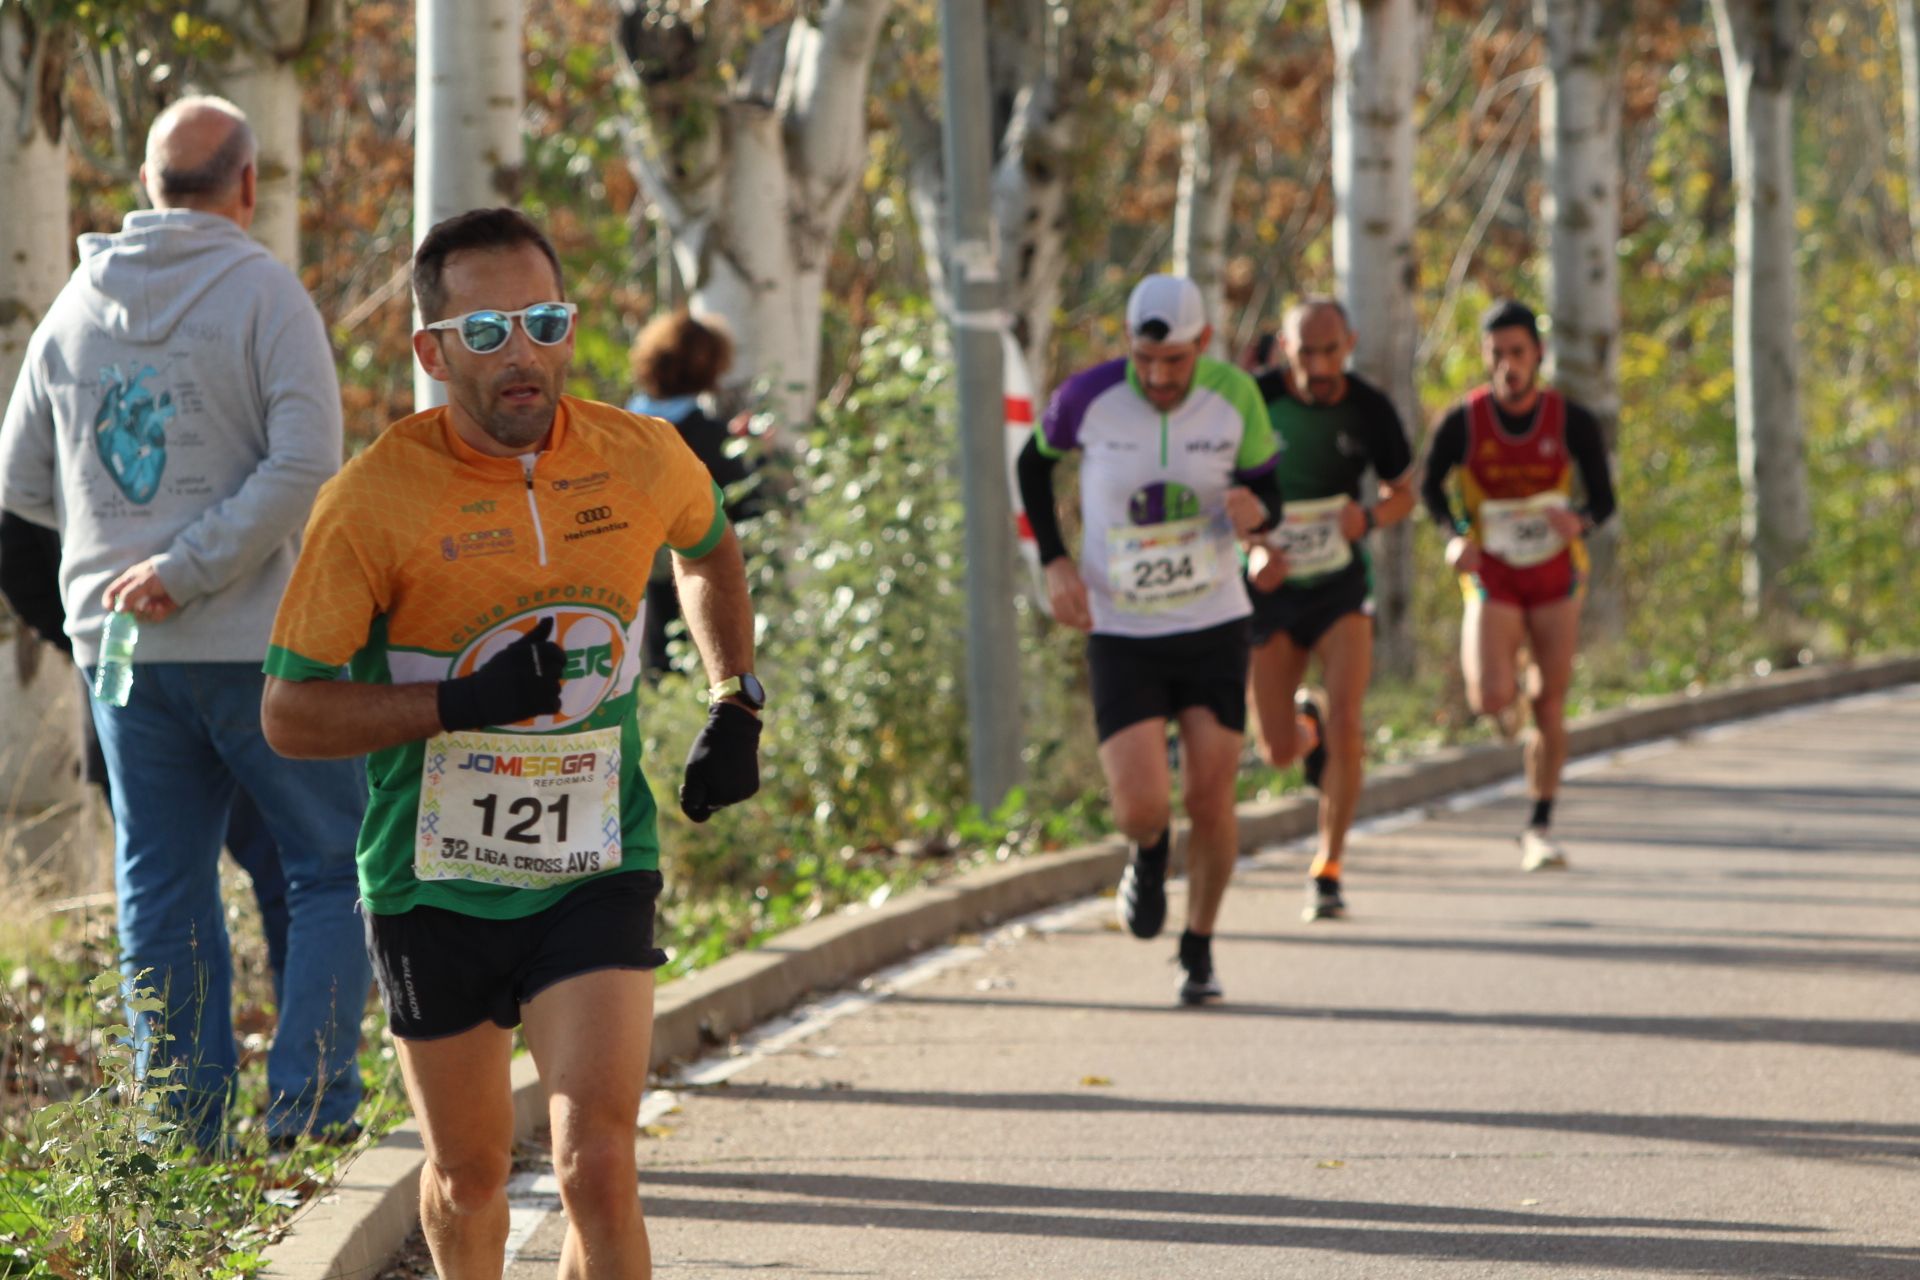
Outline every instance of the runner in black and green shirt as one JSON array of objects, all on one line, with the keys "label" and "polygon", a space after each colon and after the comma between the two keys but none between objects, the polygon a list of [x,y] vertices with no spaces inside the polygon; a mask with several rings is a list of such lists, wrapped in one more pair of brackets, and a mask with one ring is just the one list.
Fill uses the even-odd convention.
[{"label": "runner in black and green shirt", "polygon": [[[1331,298],[1315,297],[1295,305],[1285,316],[1279,345],[1286,363],[1258,379],[1275,430],[1283,442],[1278,471],[1286,519],[1250,557],[1248,573],[1254,603],[1250,695],[1261,752],[1277,768],[1302,759],[1308,782],[1321,789],[1318,842],[1303,917],[1309,921],[1344,915],[1340,878],[1345,844],[1362,784],[1363,754],[1362,702],[1370,678],[1373,614],[1371,565],[1363,540],[1373,530],[1403,520],[1415,507],[1411,452],[1399,415],[1383,393],[1344,369],[1356,342],[1343,307]],[[1312,658],[1318,658],[1324,694],[1313,693],[1301,685]],[[1363,479],[1370,469],[1378,479],[1372,505],[1362,503]]]}]

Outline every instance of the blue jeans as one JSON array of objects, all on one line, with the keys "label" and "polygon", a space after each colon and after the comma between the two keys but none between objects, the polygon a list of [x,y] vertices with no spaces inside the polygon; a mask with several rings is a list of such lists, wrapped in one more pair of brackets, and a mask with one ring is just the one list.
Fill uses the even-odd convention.
[{"label": "blue jeans", "polygon": [[[289,914],[286,899],[286,882],[272,837],[259,811],[243,790],[236,790],[225,841],[233,860],[248,874],[261,918],[276,1009],[284,998],[283,982]],[[96,729],[90,718],[84,722],[85,778],[100,787],[103,795],[111,805],[111,784]],[[91,681],[87,671],[75,667],[82,694],[82,706],[91,705]]]},{"label": "blue jeans", "polygon": [[237,786],[252,798],[278,850],[286,879],[289,922],[280,1018],[268,1061],[267,1130],[276,1137],[348,1124],[362,1096],[355,1051],[372,973],[356,911],[358,892],[354,851],[367,793],[362,761],[295,761],[282,758],[269,747],[259,726],[263,673],[247,663],[138,663],[127,707],[89,702],[111,778],[116,834],[116,885],[123,974],[163,995],[165,1012],[133,1017],[138,1063],[144,1069],[154,1053],[182,1064],[180,1101],[192,1140],[205,1148],[219,1144],[238,1064],[232,1021],[231,962],[219,888],[219,856]]},{"label": "blue jeans", "polygon": [[226,830],[226,848],[236,864],[247,873],[260,916],[276,1009],[284,1002],[284,978],[290,913],[287,901],[287,885],[278,850],[265,819],[243,788],[236,790]]}]

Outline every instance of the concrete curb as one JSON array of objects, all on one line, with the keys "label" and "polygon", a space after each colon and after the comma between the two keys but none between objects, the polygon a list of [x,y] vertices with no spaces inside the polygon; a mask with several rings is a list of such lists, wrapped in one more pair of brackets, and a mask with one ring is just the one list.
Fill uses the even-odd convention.
[{"label": "concrete curb", "polygon": [[[823,990],[844,986],[909,955],[966,932],[1103,890],[1115,882],[1127,856],[1126,844],[1115,838],[1092,846],[1017,859],[914,891],[874,909],[847,909],[782,934],[758,950],[734,956],[660,990],[652,1051],[655,1069],[700,1055]],[[417,1181],[425,1156],[418,1126],[408,1121],[356,1160],[336,1188],[308,1210],[284,1239],[268,1250],[263,1276],[271,1280],[342,1280],[373,1275],[394,1255],[417,1225]],[[1920,681],[1920,655],[1850,665],[1807,668],[1718,690],[1667,697],[1586,717],[1571,727],[1570,757],[1588,755],[1806,704]],[[1521,750],[1513,744],[1484,744],[1445,750],[1370,772],[1360,817],[1412,808],[1451,794],[1503,781],[1520,772]],[[1315,830],[1317,804],[1310,796],[1239,806],[1243,851],[1298,838]],[[517,1140],[531,1136],[545,1122],[545,1096],[529,1057],[517,1058],[512,1075]]]}]

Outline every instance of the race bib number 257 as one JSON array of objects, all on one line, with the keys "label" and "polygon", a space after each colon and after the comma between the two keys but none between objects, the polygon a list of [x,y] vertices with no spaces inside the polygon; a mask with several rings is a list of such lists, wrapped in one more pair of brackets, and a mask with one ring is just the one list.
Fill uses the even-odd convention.
[{"label": "race bib number 257", "polygon": [[1267,542],[1287,555],[1290,578],[1318,577],[1344,569],[1353,559],[1352,545],[1347,542],[1340,529],[1340,518],[1349,500],[1344,494],[1326,498],[1286,502],[1282,523],[1267,534]]}]

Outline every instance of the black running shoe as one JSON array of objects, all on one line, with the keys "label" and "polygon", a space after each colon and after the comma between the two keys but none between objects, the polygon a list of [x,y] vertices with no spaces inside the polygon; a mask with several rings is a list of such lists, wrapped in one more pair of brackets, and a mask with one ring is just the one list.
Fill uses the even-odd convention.
[{"label": "black running shoe", "polygon": [[1302,911],[1302,919],[1309,922],[1321,920],[1344,918],[1345,909],[1339,878],[1331,875],[1311,878],[1308,887],[1306,904]]},{"label": "black running shoe", "polygon": [[1167,859],[1164,852],[1158,857],[1148,857],[1137,846],[1133,856],[1123,873],[1116,896],[1116,913],[1122,925],[1137,938],[1150,939],[1158,936],[1164,927],[1167,911],[1166,887]]},{"label": "black running shoe", "polygon": [[1178,1000],[1182,1005],[1197,1006],[1221,999],[1224,993],[1211,959],[1211,939],[1186,931],[1181,937],[1179,961],[1185,973],[1178,989]]},{"label": "black running shoe", "polygon": [[1327,758],[1325,718],[1315,694],[1303,687],[1296,691],[1295,702],[1296,713],[1313,721],[1316,745],[1302,756],[1303,777],[1307,784],[1317,790],[1320,786]]}]

